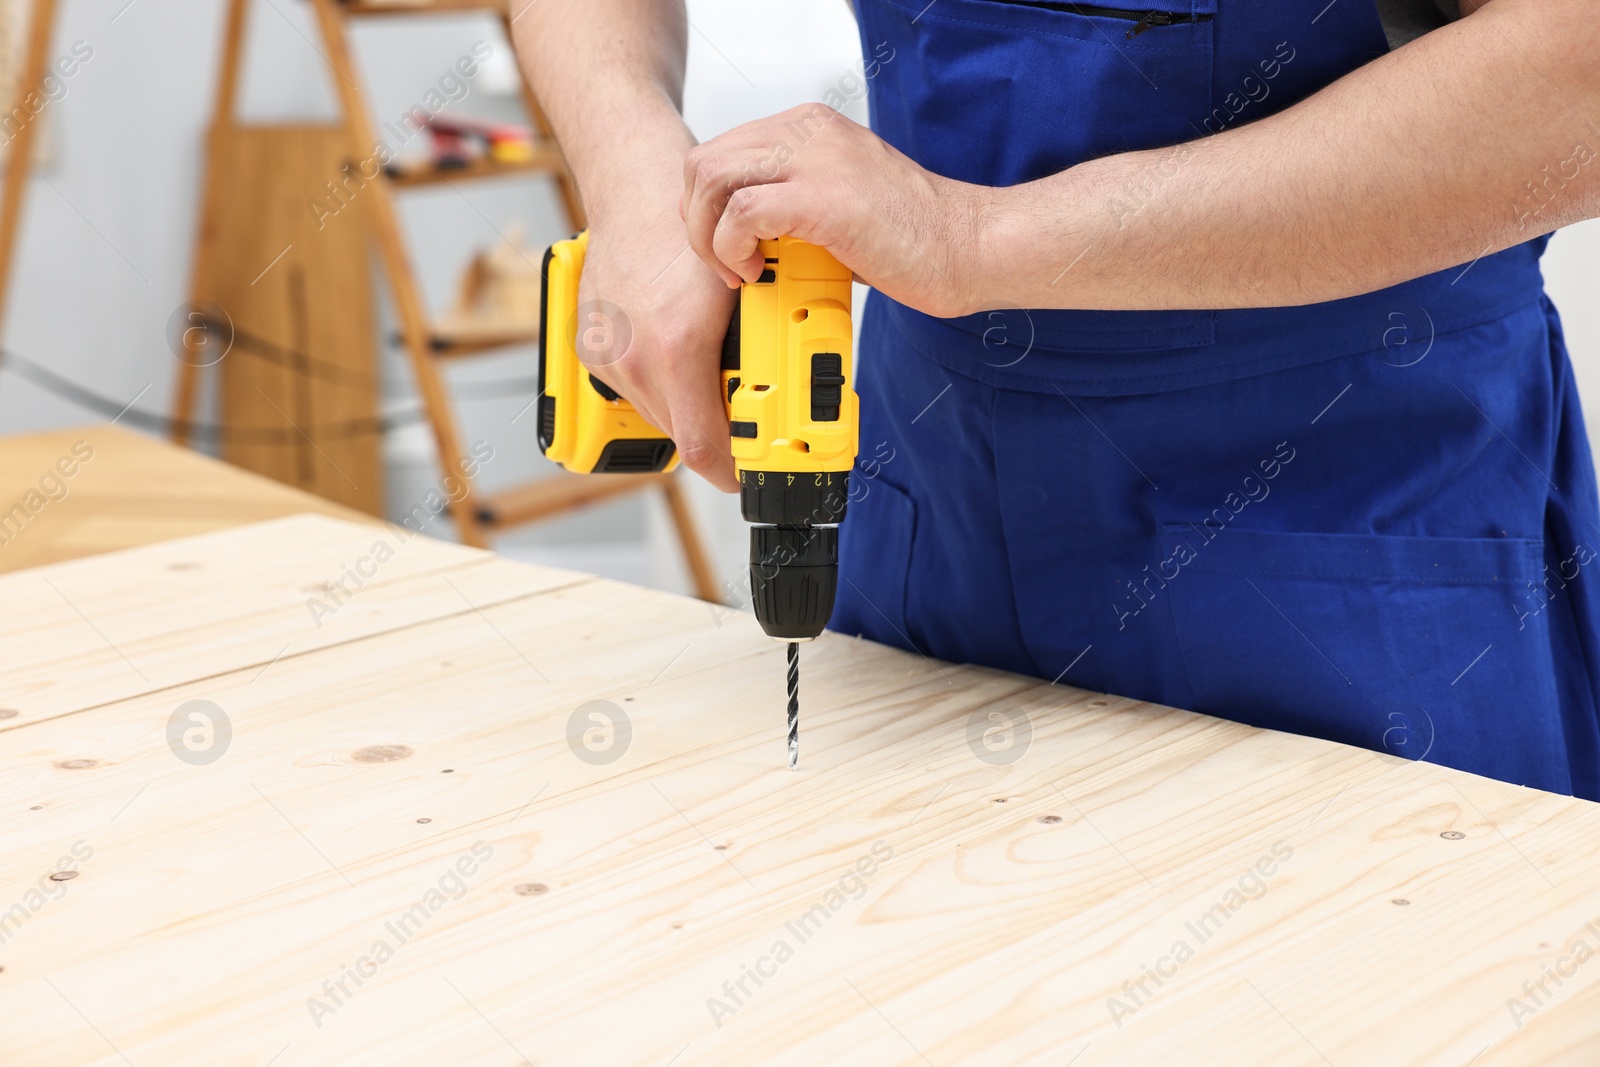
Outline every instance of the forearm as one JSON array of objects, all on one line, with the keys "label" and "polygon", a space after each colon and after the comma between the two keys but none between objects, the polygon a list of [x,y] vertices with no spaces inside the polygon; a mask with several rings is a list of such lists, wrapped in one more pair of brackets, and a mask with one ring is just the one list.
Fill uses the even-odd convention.
[{"label": "forearm", "polygon": [[554,130],[576,178],[591,219],[598,220],[654,199],[649,192],[659,191],[669,205],[677,204],[683,156],[695,141],[680,115],[688,23],[680,7],[667,0],[512,0],[513,32],[519,61]]},{"label": "forearm", "polygon": [[977,303],[1093,309],[1156,309],[1294,305],[1355,295],[1465,262],[1600,212],[1600,38],[1590,0],[1495,0],[1471,16],[1369,64],[1297,105],[1261,121],[1184,145],[1093,160],[1049,178],[982,196],[974,253]]}]

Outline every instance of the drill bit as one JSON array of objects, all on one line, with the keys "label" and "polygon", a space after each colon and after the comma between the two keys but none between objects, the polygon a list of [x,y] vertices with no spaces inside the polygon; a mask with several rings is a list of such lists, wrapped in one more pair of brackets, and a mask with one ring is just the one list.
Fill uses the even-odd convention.
[{"label": "drill bit", "polygon": [[798,770],[798,699],[799,681],[798,658],[798,642],[789,642],[787,649],[788,672],[787,677],[788,700],[787,713],[788,733],[787,744],[789,769]]}]

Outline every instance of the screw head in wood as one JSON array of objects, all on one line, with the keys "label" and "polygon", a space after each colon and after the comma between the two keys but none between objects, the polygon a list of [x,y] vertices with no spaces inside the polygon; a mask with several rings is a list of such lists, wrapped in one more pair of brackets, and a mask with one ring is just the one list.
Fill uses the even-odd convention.
[{"label": "screw head in wood", "polygon": [[1451,830],[1440,833],[1441,838],[1448,840],[1458,840],[1462,839],[1466,836],[1463,832]]},{"label": "screw head in wood", "polygon": [[519,895],[528,896],[535,896],[544,894],[548,892],[548,886],[542,883],[522,883],[513,887],[513,892]]},{"label": "screw head in wood", "polygon": [[385,744],[364,747],[355,751],[352,755],[353,759],[360,762],[375,763],[383,763],[392,762],[404,759],[413,755],[413,749],[408,746],[396,744],[392,745]]},{"label": "screw head in wood", "polygon": [[429,817],[421,817],[415,821],[420,824],[424,824],[431,823],[432,819]]},{"label": "screw head in wood", "polygon": [[1054,824],[1062,822],[1062,816],[1052,814],[1040,816],[1037,821],[1044,824]]}]

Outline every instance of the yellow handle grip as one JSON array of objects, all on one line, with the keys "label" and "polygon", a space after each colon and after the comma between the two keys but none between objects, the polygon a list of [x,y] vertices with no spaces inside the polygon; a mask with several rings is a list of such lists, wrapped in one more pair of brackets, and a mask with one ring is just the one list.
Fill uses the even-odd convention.
[{"label": "yellow handle grip", "polygon": [[[858,450],[858,400],[854,389],[851,273],[824,249],[788,236],[760,242],[767,269],[758,281],[742,285],[737,316],[737,344],[725,344],[722,378],[731,433],[730,446],[740,477],[848,472]],[[577,355],[580,333],[587,352],[614,352],[619,359],[632,339],[625,312],[599,301],[578,308],[577,291],[587,245],[587,232],[553,245],[546,254],[541,312],[539,438],[544,454],[570,471],[595,472],[670,470],[678,461],[672,443],[627,402],[593,378]]]}]

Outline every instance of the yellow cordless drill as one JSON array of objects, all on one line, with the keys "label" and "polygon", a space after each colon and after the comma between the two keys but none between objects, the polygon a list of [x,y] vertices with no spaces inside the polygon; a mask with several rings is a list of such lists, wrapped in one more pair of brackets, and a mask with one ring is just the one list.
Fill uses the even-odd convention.
[{"label": "yellow cordless drill", "polygon": [[[759,242],[766,266],[758,281],[744,284],[723,346],[721,367],[743,518],[751,524],[749,573],[754,611],[766,634],[788,643],[788,753],[791,770],[798,761],[798,643],[818,637],[832,613],[837,584],[838,525],[845,515],[849,473],[858,451],[858,399],[852,387],[851,273],[824,249],[790,237]],[[580,310],[576,297],[587,243],[587,232],[551,246],[544,259],[540,339],[538,421],[539,444],[546,456],[574,473],[651,472],[671,470],[678,463],[674,444],[610,387],[591,375],[577,355],[580,338],[593,363],[621,359],[632,339],[625,315],[599,301]]]}]

